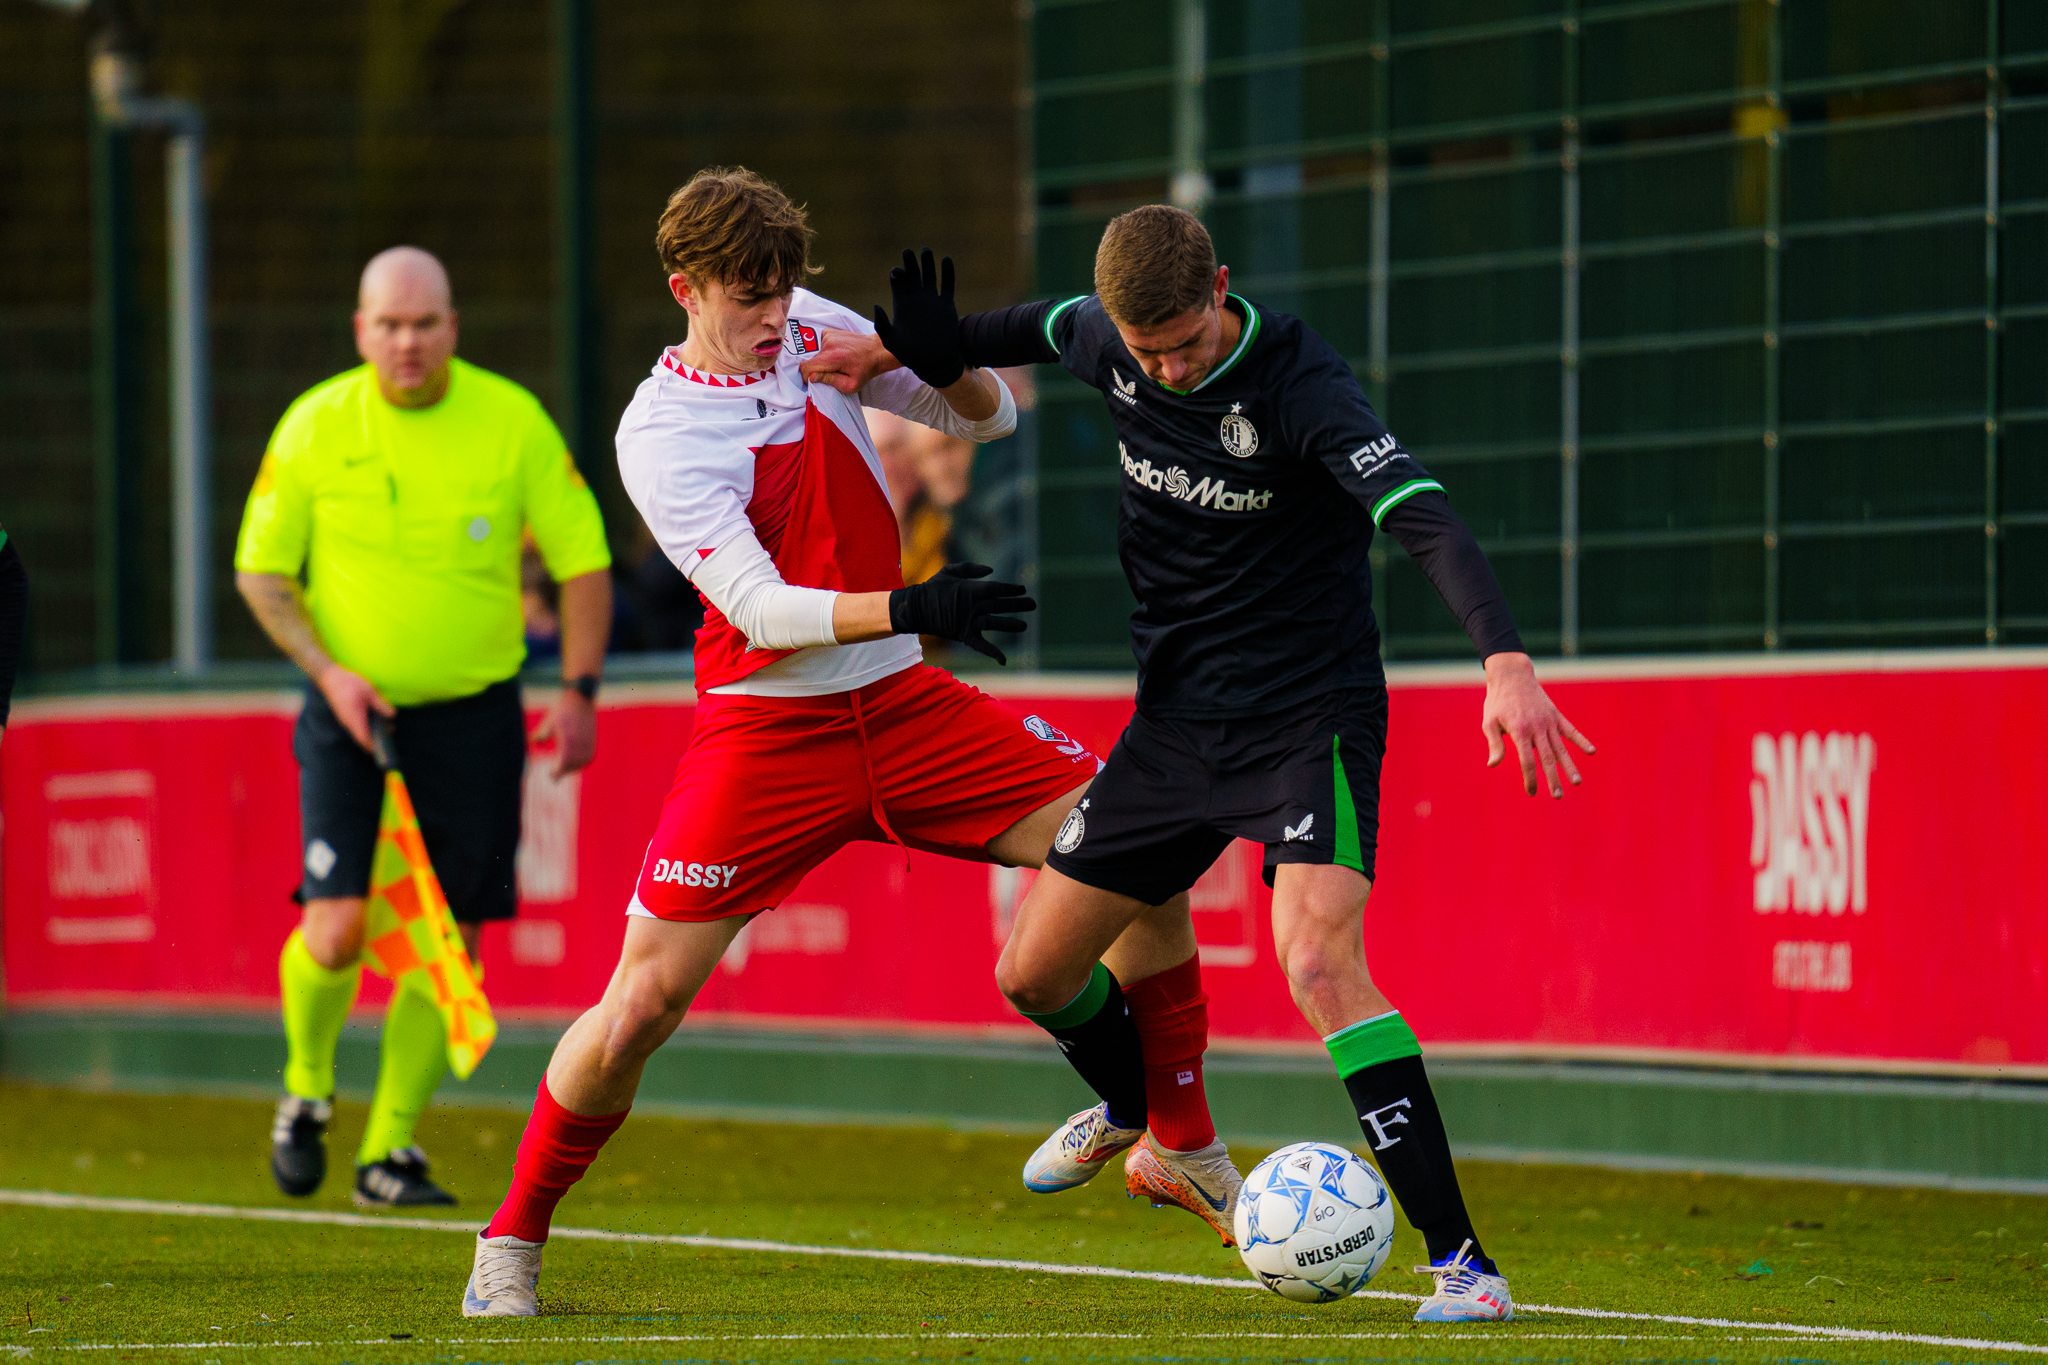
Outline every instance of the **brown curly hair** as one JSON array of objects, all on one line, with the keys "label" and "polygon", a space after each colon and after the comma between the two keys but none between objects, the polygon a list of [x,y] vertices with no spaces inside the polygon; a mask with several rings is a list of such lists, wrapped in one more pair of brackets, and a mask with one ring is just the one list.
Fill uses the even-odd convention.
[{"label": "brown curly hair", "polygon": [[700,170],[670,196],[658,223],[655,244],[664,271],[682,274],[696,284],[742,285],[772,293],[785,293],[821,268],[809,264],[808,253],[813,231],[807,224],[805,207],[794,203],[780,187],[747,168],[718,166]]}]

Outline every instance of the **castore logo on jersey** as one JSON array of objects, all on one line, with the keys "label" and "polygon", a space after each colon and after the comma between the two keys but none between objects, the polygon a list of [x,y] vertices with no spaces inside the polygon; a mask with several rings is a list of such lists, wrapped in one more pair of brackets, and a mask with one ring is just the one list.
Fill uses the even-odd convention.
[{"label": "castore logo on jersey", "polygon": [[1117,397],[1133,407],[1137,405],[1136,393],[1137,385],[1135,380],[1125,381],[1120,372],[1112,367],[1111,371],[1114,384],[1114,391]]}]

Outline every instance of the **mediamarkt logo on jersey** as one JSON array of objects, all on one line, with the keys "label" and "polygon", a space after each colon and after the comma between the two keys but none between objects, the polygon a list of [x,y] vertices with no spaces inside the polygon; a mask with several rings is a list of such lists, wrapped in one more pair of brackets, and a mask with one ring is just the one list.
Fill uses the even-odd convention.
[{"label": "mediamarkt logo on jersey", "polygon": [[1191,485],[1186,472],[1180,465],[1162,471],[1154,467],[1149,460],[1133,460],[1121,442],[1119,448],[1124,471],[1142,486],[1155,491],[1163,491],[1181,500],[1227,512],[1259,512],[1270,508],[1272,494],[1270,490],[1230,492],[1223,481],[1206,477]]}]

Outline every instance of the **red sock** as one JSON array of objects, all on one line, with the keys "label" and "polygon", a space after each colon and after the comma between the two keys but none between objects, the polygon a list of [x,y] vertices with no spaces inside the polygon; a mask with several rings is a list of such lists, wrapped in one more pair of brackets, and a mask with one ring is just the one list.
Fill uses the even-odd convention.
[{"label": "red sock", "polygon": [[631,1111],[596,1117],[579,1116],[565,1109],[553,1098],[543,1075],[534,1108],[517,1151],[511,1188],[485,1231],[485,1237],[511,1235],[529,1242],[546,1242],[554,1208],[578,1180]]},{"label": "red sock", "polygon": [[1198,955],[1171,969],[1122,987],[1124,998],[1141,1040],[1150,1131],[1156,1142],[1172,1151],[1189,1152],[1206,1146],[1215,1140],[1215,1129],[1208,1108],[1202,1074],[1202,1058],[1208,1039],[1207,995],[1202,988]]}]

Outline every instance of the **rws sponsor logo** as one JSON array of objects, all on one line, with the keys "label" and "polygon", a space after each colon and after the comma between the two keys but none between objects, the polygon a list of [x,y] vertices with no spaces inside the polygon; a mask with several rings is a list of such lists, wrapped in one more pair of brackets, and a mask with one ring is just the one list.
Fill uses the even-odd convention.
[{"label": "rws sponsor logo", "polygon": [[1390,461],[1406,453],[1392,434],[1385,434],[1381,438],[1362,447],[1348,456],[1348,461],[1361,477],[1369,477]]},{"label": "rws sponsor logo", "polygon": [[1263,512],[1270,508],[1273,496],[1270,490],[1230,491],[1223,480],[1206,477],[1195,483],[1190,482],[1187,472],[1180,465],[1158,470],[1148,460],[1133,460],[1120,442],[1120,456],[1125,473],[1140,485],[1153,491],[1164,492],[1182,501],[1222,512]]}]

